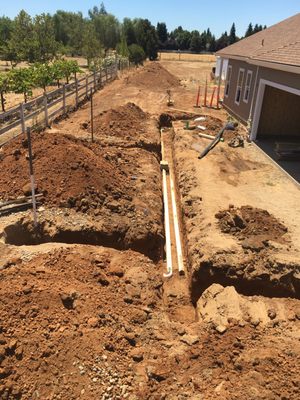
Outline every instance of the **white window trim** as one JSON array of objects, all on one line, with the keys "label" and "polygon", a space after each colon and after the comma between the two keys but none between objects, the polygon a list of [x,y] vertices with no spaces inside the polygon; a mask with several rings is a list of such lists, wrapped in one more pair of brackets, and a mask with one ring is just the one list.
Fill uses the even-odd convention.
[{"label": "white window trim", "polygon": [[[240,105],[241,98],[242,94],[243,80],[244,82],[245,69],[243,68],[239,68],[239,70],[237,78],[237,83],[235,95],[235,103],[236,105]],[[240,86],[238,85],[239,81],[239,77],[241,72],[243,73],[241,84]],[[240,89],[240,96],[239,101],[236,101],[236,99],[238,91],[239,87]]]},{"label": "white window trim", "polygon": [[[228,65],[227,77],[225,85],[225,88],[224,97],[228,97],[229,95],[230,86],[231,82],[232,74],[232,65]],[[228,92],[226,95],[227,88],[228,86]],[[230,79],[227,78],[231,77],[230,78]]]},{"label": "white window trim", "polygon": [[[247,73],[245,83],[243,98],[243,102],[247,104],[249,100],[251,91],[251,86],[252,82],[253,72],[252,70],[248,70]],[[249,84],[247,86],[248,76],[249,74],[250,76]],[[248,90],[248,98],[246,98],[247,88]]]}]

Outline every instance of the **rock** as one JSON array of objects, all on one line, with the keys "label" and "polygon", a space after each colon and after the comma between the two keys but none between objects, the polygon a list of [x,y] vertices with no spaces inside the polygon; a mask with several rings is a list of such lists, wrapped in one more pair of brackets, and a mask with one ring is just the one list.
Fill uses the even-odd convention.
[{"label": "rock", "polygon": [[111,343],[106,343],[104,347],[105,347],[105,350],[112,352],[116,351],[115,350],[115,348],[113,344]]},{"label": "rock", "polygon": [[277,315],[275,310],[274,309],[270,309],[269,311],[268,309],[268,317],[272,320],[276,318],[276,314]]},{"label": "rock", "polygon": [[[32,194],[31,183],[29,183],[25,184],[22,188],[23,194],[26,196],[30,196]],[[37,186],[35,183],[35,191],[37,194]]]},{"label": "rock", "polygon": [[136,345],[136,341],[135,334],[133,333],[128,332],[130,333],[125,333],[123,337],[128,341],[131,346],[135,346]]},{"label": "rock", "polygon": [[199,342],[199,337],[195,335],[192,335],[187,334],[183,335],[180,339],[180,341],[189,345],[190,346],[191,346]]},{"label": "rock", "polygon": [[217,325],[215,328],[215,329],[218,333],[223,334],[227,329],[227,327],[223,325]]},{"label": "rock", "polygon": [[96,317],[92,317],[90,318],[89,318],[87,322],[89,327],[95,328],[98,327],[99,321],[100,320]]},{"label": "rock", "polygon": [[60,294],[60,297],[63,304],[65,308],[66,308],[70,310],[75,308],[75,303],[74,303],[76,298],[77,298],[76,292],[72,292],[74,293],[68,293],[70,294],[64,293]]},{"label": "rock", "polygon": [[138,348],[134,348],[131,352],[130,354],[133,360],[137,362],[141,362],[143,359],[143,353],[142,349]]},{"label": "rock", "polygon": [[149,378],[150,379],[156,380],[157,382],[161,382],[165,380],[169,377],[171,372],[169,368],[168,368],[164,365],[154,365],[146,367],[146,371]]}]

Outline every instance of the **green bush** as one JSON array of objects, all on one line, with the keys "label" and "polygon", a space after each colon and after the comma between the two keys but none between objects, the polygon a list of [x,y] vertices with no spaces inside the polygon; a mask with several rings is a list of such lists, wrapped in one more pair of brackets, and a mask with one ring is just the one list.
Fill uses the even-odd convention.
[{"label": "green bush", "polygon": [[134,44],[133,44],[128,47],[129,53],[129,59],[130,61],[135,63],[135,65],[142,65],[144,60],[146,59],[146,56],[144,51],[142,47],[138,45]]}]

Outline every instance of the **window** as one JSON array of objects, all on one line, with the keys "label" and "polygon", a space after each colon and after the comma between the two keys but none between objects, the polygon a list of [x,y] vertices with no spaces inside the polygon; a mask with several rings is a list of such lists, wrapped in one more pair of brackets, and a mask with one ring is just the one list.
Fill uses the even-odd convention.
[{"label": "window", "polygon": [[225,90],[225,94],[224,92],[225,97],[228,97],[229,93],[231,79],[232,71],[232,66],[228,66],[227,76]]},{"label": "window", "polygon": [[235,102],[238,106],[240,103],[241,95],[243,82],[244,78],[244,69],[240,68],[239,71],[237,83],[236,93],[235,98]]},{"label": "window", "polygon": [[252,79],[252,71],[250,70],[248,70],[247,73],[245,86],[244,91],[243,101],[247,104],[250,96],[250,92]]}]

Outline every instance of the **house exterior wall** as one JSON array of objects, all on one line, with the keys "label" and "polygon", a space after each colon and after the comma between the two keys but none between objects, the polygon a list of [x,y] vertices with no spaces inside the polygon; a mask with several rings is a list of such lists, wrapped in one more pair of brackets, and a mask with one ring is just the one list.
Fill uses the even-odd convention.
[{"label": "house exterior wall", "polygon": [[[253,117],[253,113],[255,108],[256,98],[260,80],[263,79],[287,86],[298,89],[300,89],[300,75],[298,74],[252,65],[244,61],[229,59],[228,67],[232,67],[231,79],[228,97],[224,96],[224,105],[227,109],[244,122],[246,123],[250,117],[251,113],[251,120]],[[242,86],[242,94],[239,106],[235,102],[236,91],[239,72],[240,68],[244,69],[244,78]],[[247,104],[243,100],[247,71],[252,71],[252,79],[249,98]],[[257,79],[255,78],[257,73]],[[225,87],[226,89],[226,82]]]},{"label": "house exterior wall", "polygon": [[[255,86],[256,66],[251,65],[246,62],[230,59],[228,63],[228,69],[231,65],[232,69],[229,89],[228,96],[225,96],[225,92],[223,103],[225,107],[240,119],[245,122],[248,120],[250,111],[253,94],[254,84]],[[235,104],[235,100],[238,78],[240,68],[244,69],[244,77],[242,85],[241,96],[239,105]],[[250,87],[250,93],[249,97],[248,102],[244,102],[244,98],[245,82],[247,74],[247,71],[252,71],[252,79]],[[227,79],[225,83],[225,89],[227,84]]]}]

